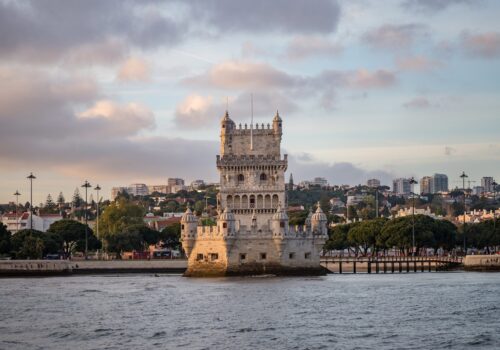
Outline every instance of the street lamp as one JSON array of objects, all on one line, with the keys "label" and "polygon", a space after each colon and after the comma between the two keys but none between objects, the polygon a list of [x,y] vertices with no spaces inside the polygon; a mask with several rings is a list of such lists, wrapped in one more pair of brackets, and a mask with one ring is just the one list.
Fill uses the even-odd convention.
[{"label": "street lamp", "polygon": [[88,237],[87,212],[87,191],[91,186],[91,185],[86,179],[84,183],[81,187],[84,187],[85,189],[85,206],[84,210],[85,224],[85,258],[87,261],[88,257]]},{"label": "street lamp", "polygon": [[[411,192],[412,196],[412,256],[415,256],[415,210],[415,194],[412,190]],[[410,184],[410,186],[413,186],[415,184],[417,184],[417,181],[412,177],[409,182]]]},{"label": "street lamp", "polygon": [[97,183],[97,186],[93,189],[96,190],[97,197],[96,206],[96,234],[98,238],[99,236],[99,200],[100,202],[99,196],[99,192],[101,189],[101,188]]},{"label": "street lamp", "polygon": [[459,176],[462,178],[463,182],[463,203],[464,207],[463,222],[463,243],[464,255],[466,255],[466,196],[465,183],[465,179],[468,178],[468,175],[464,174],[466,173],[464,172]]},{"label": "street lamp", "polygon": [[32,200],[33,202],[32,195],[32,184],[34,179],[36,179],[36,178],[31,172],[30,175],[27,177],[30,181],[30,230],[33,230],[33,211]]},{"label": "street lamp", "polygon": [[493,185],[494,196],[493,205],[494,203],[493,212],[493,234],[495,234],[496,228],[496,192],[498,184],[494,181],[493,180],[492,187]]},{"label": "street lamp", "polygon": [[13,196],[16,196],[16,212],[15,210],[16,216],[16,232],[20,231],[19,230],[19,222],[18,211],[19,203],[18,199],[21,194],[20,194],[18,190],[17,189]]}]

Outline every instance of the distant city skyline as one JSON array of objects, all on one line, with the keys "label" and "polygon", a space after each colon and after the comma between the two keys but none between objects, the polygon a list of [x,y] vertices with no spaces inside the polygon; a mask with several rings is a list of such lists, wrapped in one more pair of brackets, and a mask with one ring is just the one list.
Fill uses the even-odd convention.
[{"label": "distant city skyline", "polygon": [[102,196],[108,198],[112,187],[138,183],[161,185],[170,177],[182,177],[188,183],[194,180],[219,181],[214,163],[219,141],[219,122],[228,106],[230,117],[237,123],[250,123],[250,94],[253,94],[255,122],[268,124],[279,108],[284,130],[283,151],[289,155],[288,177],[292,172],[296,183],[322,176],[331,184],[364,184],[371,178],[381,179],[382,184],[392,186],[392,179],[447,174],[450,188],[461,186],[460,175],[464,170],[477,187],[484,176],[500,180],[500,125],[497,118],[500,107],[500,25],[496,14],[500,13],[500,2],[492,0],[470,1],[456,0],[326,1],[241,1],[236,7],[228,0],[120,3],[112,0],[99,2],[26,1],[23,6],[5,0],[0,2],[0,107],[0,204],[15,200],[14,191],[20,190],[19,202],[29,201],[29,173],[34,172],[33,195],[35,205],[44,201],[49,192],[54,199],[61,190],[67,199],[87,180],[102,187]]}]

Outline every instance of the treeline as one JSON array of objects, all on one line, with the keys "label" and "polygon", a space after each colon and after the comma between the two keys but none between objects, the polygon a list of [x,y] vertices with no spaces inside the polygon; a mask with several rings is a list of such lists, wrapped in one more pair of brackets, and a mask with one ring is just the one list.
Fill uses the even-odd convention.
[{"label": "treeline", "polygon": [[[373,254],[395,248],[405,255],[411,254],[412,244],[412,216],[390,219],[382,218],[335,226],[329,233],[329,239],[325,245],[324,250],[348,250],[357,255],[367,255],[369,251]],[[463,226],[459,229],[452,223],[446,220],[437,220],[424,215],[415,215],[415,240],[416,254],[420,254],[425,248],[432,248],[436,250],[440,248],[450,251],[456,248],[460,249],[463,245]],[[466,225],[466,244],[468,248],[474,248],[490,250],[500,245],[500,233],[499,220],[497,220],[496,230],[493,232],[493,220],[478,224]]]},{"label": "treeline", "polygon": [[153,244],[161,243],[163,247],[178,249],[180,245],[180,224],[176,223],[164,228],[161,232],[148,227],[144,222],[144,208],[124,198],[122,198],[107,207],[102,213],[99,222],[99,238],[91,228],[75,220],[63,219],[52,224],[46,232],[34,230],[21,230],[13,235],[7,230],[5,225],[0,224],[0,255],[9,256],[15,259],[39,259],[51,254],[58,254],[64,257],[69,257],[77,252],[85,252],[85,236],[87,231],[87,243],[89,252],[101,249],[109,253],[115,253],[118,259],[124,251],[143,251]]}]

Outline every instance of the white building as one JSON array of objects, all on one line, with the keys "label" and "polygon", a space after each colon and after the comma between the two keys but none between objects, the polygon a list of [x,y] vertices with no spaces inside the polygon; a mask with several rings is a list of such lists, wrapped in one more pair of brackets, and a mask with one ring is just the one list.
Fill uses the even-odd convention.
[{"label": "white building", "polygon": [[129,195],[138,196],[145,196],[149,194],[148,187],[146,184],[140,183],[136,183],[134,184],[130,184],[128,187],[128,193]]},{"label": "white building", "polygon": [[[0,217],[0,221],[7,226],[7,230],[14,234],[20,230],[26,229],[30,229],[31,222],[30,219],[30,212],[25,212],[20,214],[16,217],[16,213],[7,213]],[[46,232],[50,225],[55,222],[63,219],[60,214],[42,214],[38,215],[34,214],[33,217],[33,229],[43,232]]]}]

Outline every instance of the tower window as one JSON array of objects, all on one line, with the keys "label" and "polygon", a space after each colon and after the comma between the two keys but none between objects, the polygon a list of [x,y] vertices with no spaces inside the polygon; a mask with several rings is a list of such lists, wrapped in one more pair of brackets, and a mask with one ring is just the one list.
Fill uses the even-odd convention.
[{"label": "tower window", "polygon": [[183,230],[184,230],[185,227],[183,223],[181,226],[182,231]]},{"label": "tower window", "polygon": [[246,260],[246,255],[247,254],[243,253],[241,254],[240,255],[240,261],[242,261]]},{"label": "tower window", "polygon": [[263,172],[260,176],[260,181],[267,181],[267,175],[264,173]]},{"label": "tower window", "polygon": [[197,257],[196,260],[198,261],[202,261],[204,257],[203,254],[199,253],[198,255],[197,253]]},{"label": "tower window", "polygon": [[289,254],[289,259],[294,259],[295,258],[295,254],[296,253],[292,252],[290,253]]},{"label": "tower window", "polygon": [[260,253],[260,259],[262,260],[266,260],[267,258],[267,254],[265,253]]},{"label": "tower window", "polygon": [[243,182],[244,180],[245,179],[243,174],[239,174],[238,177],[238,182]]},{"label": "tower window", "polygon": [[218,253],[211,253],[210,255],[211,261],[219,260],[218,259]]},{"label": "tower window", "polygon": [[282,220],[280,223],[280,227],[283,228],[285,227],[285,224]]},{"label": "tower window", "polygon": [[305,259],[311,259],[311,254],[312,253],[309,252],[305,253],[305,257],[304,255]]},{"label": "tower window", "polygon": [[223,222],[223,228],[227,228],[227,223],[225,222]]}]

